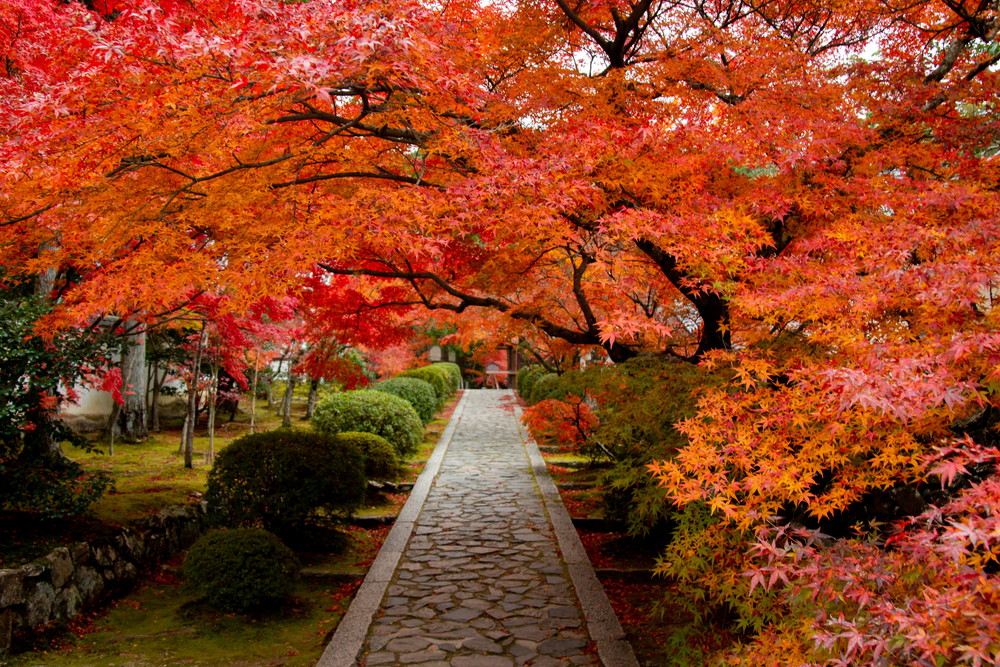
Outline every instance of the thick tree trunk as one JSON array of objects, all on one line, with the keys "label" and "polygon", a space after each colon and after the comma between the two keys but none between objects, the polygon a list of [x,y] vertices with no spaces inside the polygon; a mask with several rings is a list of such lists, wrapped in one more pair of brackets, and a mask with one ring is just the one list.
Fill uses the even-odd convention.
[{"label": "thick tree trunk", "polygon": [[289,372],[282,404],[282,426],[291,428],[291,413],[293,394],[297,382],[297,378],[293,373]]},{"label": "thick tree trunk", "polygon": [[307,402],[306,413],[304,419],[305,420],[311,419],[318,399],[319,379],[310,379],[310,388]]},{"label": "thick tree trunk", "polygon": [[665,276],[695,308],[702,321],[702,326],[696,351],[687,360],[694,363],[699,362],[706,353],[715,350],[731,349],[732,343],[729,326],[729,304],[723,297],[704,289],[696,289],[689,284],[690,277],[679,267],[675,257],[648,240],[636,240],[635,245],[658,265]]},{"label": "thick tree trunk", "polygon": [[57,276],[57,271],[54,267],[40,273],[35,276],[34,287],[34,292],[36,296],[47,299],[51,299]]},{"label": "thick tree trunk", "polygon": [[[146,416],[146,383],[147,379],[146,364],[146,335],[144,330],[128,335],[126,345],[121,363],[123,404],[118,415],[118,433],[125,442],[143,442],[148,436]],[[135,322],[126,323],[127,329],[142,326]]]}]

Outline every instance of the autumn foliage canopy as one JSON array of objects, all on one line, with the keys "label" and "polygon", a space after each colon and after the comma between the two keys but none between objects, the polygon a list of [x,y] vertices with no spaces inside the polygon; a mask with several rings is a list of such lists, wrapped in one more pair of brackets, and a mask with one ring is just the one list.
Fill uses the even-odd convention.
[{"label": "autumn foliage canopy", "polygon": [[[8,279],[60,268],[60,305],[45,326],[77,325],[100,313],[160,318],[200,293],[226,295],[225,308],[242,313],[265,296],[296,296],[368,338],[432,310],[439,322],[458,322],[457,340],[558,340],[618,362],[651,352],[731,371],[733,382],[706,392],[697,415],[680,426],[690,444],[652,470],[679,506],[704,505],[720,526],[757,535],[770,560],[735,574],[749,596],[822,570],[812,551],[785,566],[791,543],[818,544],[798,532],[768,533],[771,518],[792,511],[804,521],[820,522],[858,506],[869,494],[940,479],[944,486],[996,462],[994,444],[972,433],[994,408],[1000,386],[998,311],[993,310],[1000,255],[1000,112],[997,108],[1000,16],[995,3],[972,0],[529,0],[429,3],[400,0],[118,0],[100,3],[0,0],[0,267]],[[918,551],[936,554],[935,577],[973,582],[945,569],[996,567],[1000,526],[981,477],[966,495],[922,521]],[[844,629],[841,608],[803,646],[849,663],[896,649],[871,637],[904,626],[878,611]],[[975,662],[998,652],[995,625],[945,657]],[[900,660],[937,660],[917,636]],[[995,576],[974,592],[993,601],[977,608],[997,611]],[[950,530],[949,511],[966,516],[967,533]],[[847,609],[871,609],[841,590]],[[941,539],[953,544],[945,559],[934,548]]]}]

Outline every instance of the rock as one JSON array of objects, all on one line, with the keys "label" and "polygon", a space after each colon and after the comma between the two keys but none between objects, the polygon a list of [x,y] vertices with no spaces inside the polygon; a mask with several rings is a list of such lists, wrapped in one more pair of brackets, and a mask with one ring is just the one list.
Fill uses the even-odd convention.
[{"label": "rock", "polygon": [[90,545],[84,542],[80,542],[70,547],[70,554],[75,565],[79,566],[80,565],[88,562],[90,557]]},{"label": "rock", "polygon": [[3,660],[7,653],[10,646],[15,615],[13,611],[8,609],[0,609],[0,664],[2,664]]},{"label": "rock", "polygon": [[129,582],[135,579],[138,571],[135,565],[130,562],[120,559],[115,564],[113,570],[115,579],[122,583]]},{"label": "rock", "polygon": [[36,627],[48,623],[51,619],[56,593],[51,584],[45,581],[38,581],[28,592],[26,602],[26,619],[28,627]]},{"label": "rock", "polygon": [[69,580],[73,572],[73,562],[68,548],[57,548],[47,555],[44,559],[51,574],[51,583],[55,589],[61,589]]},{"label": "rock", "polygon": [[557,657],[564,657],[580,653],[586,646],[586,642],[580,639],[566,638],[552,638],[541,642],[538,646],[539,652],[546,655]]},{"label": "rock", "polygon": [[18,570],[0,570],[0,609],[13,605],[25,602],[24,577],[23,570]]},{"label": "rock", "polygon": [[45,564],[36,561],[22,566],[21,570],[25,578],[40,578],[46,573]]},{"label": "rock", "polygon": [[79,613],[82,602],[82,597],[78,589],[71,584],[56,595],[53,605],[52,615],[55,620],[62,622],[75,618]]},{"label": "rock", "polygon": [[99,545],[91,547],[93,561],[99,565],[106,567],[112,566],[117,558],[117,554],[110,545]]},{"label": "rock", "polygon": [[84,603],[88,603],[97,599],[104,590],[105,586],[105,582],[96,569],[90,566],[78,566],[74,574],[74,583]]}]

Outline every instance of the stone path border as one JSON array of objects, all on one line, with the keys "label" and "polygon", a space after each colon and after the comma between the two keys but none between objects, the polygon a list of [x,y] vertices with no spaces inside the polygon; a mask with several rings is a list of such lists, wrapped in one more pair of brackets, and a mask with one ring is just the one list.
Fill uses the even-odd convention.
[{"label": "stone path border", "polygon": [[[354,667],[362,649],[374,616],[378,612],[429,492],[438,474],[443,459],[464,412],[468,390],[460,401],[401,512],[351,604],[315,667]],[[590,562],[535,443],[521,433],[534,475],[587,623],[588,631],[597,648],[599,661],[607,667],[638,667],[638,663]],[[520,409],[515,405],[515,415],[520,430]]]},{"label": "stone path border", "polygon": [[394,573],[413,531],[416,520],[440,468],[441,463],[463,413],[468,395],[467,389],[460,400],[438,442],[366,576],[315,667],[353,667],[362,648],[374,615],[378,611]]},{"label": "stone path border", "polygon": [[[534,440],[525,436],[525,446],[548,513],[553,526],[563,559],[567,566],[587,624],[589,633],[597,648],[600,661],[606,667],[639,667],[633,650],[597,576],[558,491],[548,472],[548,468]],[[521,410],[520,406],[515,406],[515,415],[520,425]]]}]

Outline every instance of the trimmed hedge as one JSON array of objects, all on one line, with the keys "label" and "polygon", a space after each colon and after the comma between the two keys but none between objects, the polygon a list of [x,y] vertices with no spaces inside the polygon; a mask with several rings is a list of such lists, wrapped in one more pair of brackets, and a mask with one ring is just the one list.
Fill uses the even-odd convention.
[{"label": "trimmed hedge", "polygon": [[400,463],[395,448],[385,438],[371,433],[359,432],[346,432],[337,434],[334,438],[339,445],[358,448],[363,452],[365,459],[365,473],[368,479],[385,481],[395,479],[399,473]]},{"label": "trimmed hedge", "polygon": [[331,394],[322,399],[314,411],[312,422],[317,430],[332,435],[352,431],[359,431],[376,434],[384,438],[392,444],[400,458],[404,458],[416,449],[423,437],[423,426],[419,416],[412,406],[404,399],[386,392],[370,390],[355,390]]},{"label": "trimmed hedge", "polygon": [[359,448],[338,443],[328,435],[313,431],[280,429],[241,436],[220,452],[209,475],[206,496],[210,521],[216,525],[235,527],[260,526],[280,534],[295,530],[321,509],[329,513],[346,513],[362,504],[367,486],[364,470],[364,457]]},{"label": "trimmed hedge", "polygon": [[462,374],[461,369],[458,364],[451,362],[437,362],[430,365],[433,368],[438,368],[444,371],[448,378],[452,395],[460,389],[462,380]]},{"label": "trimmed hedge", "polygon": [[539,377],[549,372],[541,365],[537,364],[523,367],[518,371],[516,379],[517,385],[517,390],[524,401],[529,401],[532,389],[534,384]]},{"label": "trimmed hedge", "polygon": [[424,424],[429,423],[436,415],[438,399],[435,389],[430,383],[415,377],[394,377],[375,384],[371,386],[372,390],[386,392],[402,398],[409,402],[417,412]]},{"label": "trimmed hedge", "polygon": [[239,612],[253,611],[276,599],[287,597],[291,592],[299,570],[299,565],[293,552],[272,533],[258,528],[238,528],[211,531],[198,540],[189,550],[184,560],[183,569],[189,587],[202,593],[212,605],[224,611]]},{"label": "trimmed hedge", "polygon": [[530,405],[534,405],[546,399],[559,399],[564,398],[567,392],[559,387],[558,382],[560,376],[555,373],[547,373],[537,376],[533,381],[530,395],[527,401]]},{"label": "trimmed hedge", "polygon": [[442,408],[452,394],[451,387],[451,381],[448,372],[439,367],[428,366],[418,368],[409,370],[402,373],[397,377],[407,377],[421,379],[431,384],[435,391],[437,399],[437,407]]}]

